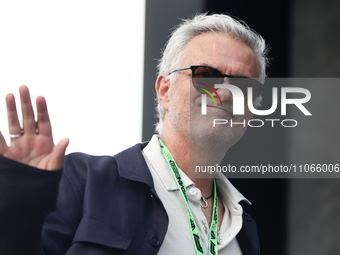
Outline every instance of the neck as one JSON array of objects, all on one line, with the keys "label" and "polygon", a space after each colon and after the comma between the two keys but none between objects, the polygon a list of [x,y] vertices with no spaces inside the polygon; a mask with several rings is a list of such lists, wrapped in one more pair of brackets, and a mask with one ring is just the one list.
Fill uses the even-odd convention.
[{"label": "neck", "polygon": [[177,164],[180,169],[194,182],[196,187],[201,191],[203,197],[207,197],[211,195],[213,191],[213,179],[216,174],[206,173],[199,173],[195,172],[196,166],[215,166],[220,163],[224,155],[225,154],[221,155],[217,153],[213,153],[202,146],[194,146],[190,147],[190,137],[182,135],[178,133],[171,132],[171,129],[167,129],[164,125],[164,131],[160,137],[163,142],[167,147],[171,153]]}]

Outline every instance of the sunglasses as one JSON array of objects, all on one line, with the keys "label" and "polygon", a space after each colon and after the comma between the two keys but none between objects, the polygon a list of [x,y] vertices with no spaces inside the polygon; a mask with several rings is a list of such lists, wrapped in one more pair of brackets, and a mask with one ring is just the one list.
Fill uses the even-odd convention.
[{"label": "sunglasses", "polygon": [[205,93],[210,94],[212,92],[218,95],[216,91],[219,89],[214,86],[217,84],[221,84],[225,83],[224,78],[228,78],[228,84],[234,85],[241,89],[245,96],[245,101],[247,97],[247,88],[251,86],[253,93],[253,101],[255,101],[261,94],[263,90],[264,85],[258,81],[252,78],[245,76],[234,76],[223,74],[218,70],[214,68],[207,66],[188,66],[171,71],[168,75],[178,71],[186,70],[190,69],[192,72],[192,82],[194,87],[201,93]]}]

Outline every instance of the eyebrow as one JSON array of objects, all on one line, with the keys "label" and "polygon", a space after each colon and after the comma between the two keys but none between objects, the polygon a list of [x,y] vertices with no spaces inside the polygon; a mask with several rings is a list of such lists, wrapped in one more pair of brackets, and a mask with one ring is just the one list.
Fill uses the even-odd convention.
[{"label": "eyebrow", "polygon": [[[200,65],[211,67],[217,70],[223,74],[226,74],[220,70],[220,69],[216,67],[211,65],[204,62],[201,64]],[[229,74],[229,73],[226,75],[230,75],[236,77],[244,77],[251,78],[251,77],[240,74]],[[254,79],[253,77],[252,79]]]}]

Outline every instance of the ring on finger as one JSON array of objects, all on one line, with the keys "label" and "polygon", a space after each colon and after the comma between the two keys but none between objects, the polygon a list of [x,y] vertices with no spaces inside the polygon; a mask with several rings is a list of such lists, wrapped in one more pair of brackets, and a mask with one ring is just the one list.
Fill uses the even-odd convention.
[{"label": "ring on finger", "polygon": [[14,139],[19,138],[23,135],[23,131],[20,132],[22,133],[16,134],[9,134],[10,138]]}]

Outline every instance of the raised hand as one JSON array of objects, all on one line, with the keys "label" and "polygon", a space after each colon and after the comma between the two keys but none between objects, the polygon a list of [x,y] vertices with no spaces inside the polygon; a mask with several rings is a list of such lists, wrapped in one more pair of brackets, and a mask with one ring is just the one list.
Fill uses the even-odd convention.
[{"label": "raised hand", "polygon": [[69,142],[70,141],[66,138],[61,141],[55,146],[53,141],[51,125],[48,113],[45,99],[41,96],[37,97],[36,102],[37,106],[38,122],[35,121],[34,113],[28,88],[22,85],[19,89],[21,101],[23,124],[23,129],[20,125],[16,109],[15,98],[13,94],[7,94],[6,99],[7,110],[10,138],[11,136],[11,143],[9,147],[0,131],[0,155],[25,164],[38,168],[46,170],[53,170],[60,169],[63,165],[65,156],[65,152]]}]

